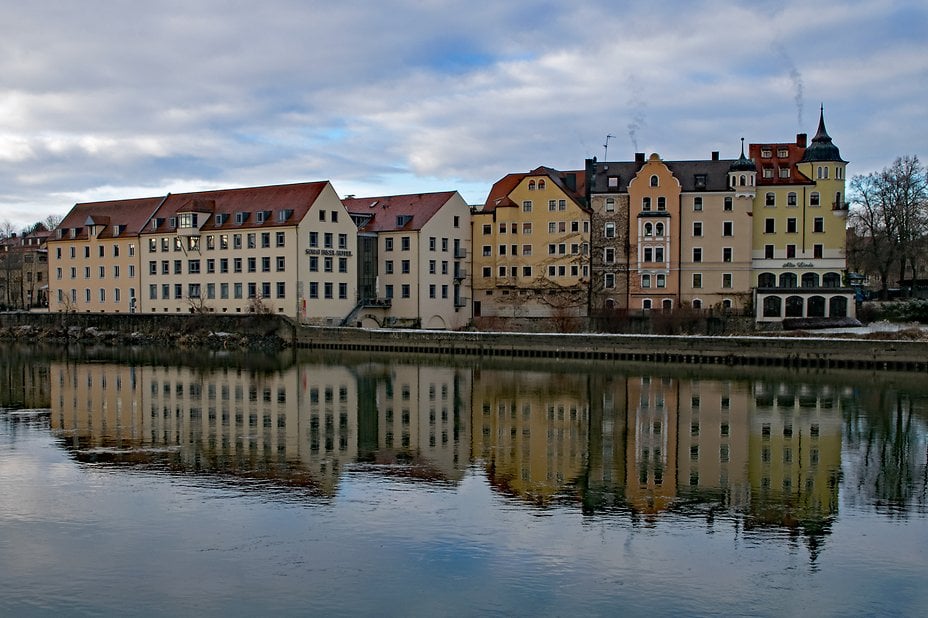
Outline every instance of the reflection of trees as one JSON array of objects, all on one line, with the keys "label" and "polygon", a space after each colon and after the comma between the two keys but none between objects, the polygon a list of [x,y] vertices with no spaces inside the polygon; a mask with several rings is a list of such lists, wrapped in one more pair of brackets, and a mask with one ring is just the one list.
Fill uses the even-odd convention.
[{"label": "reflection of trees", "polygon": [[926,437],[928,429],[925,401],[907,394],[890,389],[864,393],[860,396],[861,407],[849,410],[846,416],[845,434],[849,448],[856,449],[857,455],[850,473],[853,482],[849,484],[850,499],[860,506],[870,505],[891,515],[905,516],[910,509],[925,510],[928,475]]}]

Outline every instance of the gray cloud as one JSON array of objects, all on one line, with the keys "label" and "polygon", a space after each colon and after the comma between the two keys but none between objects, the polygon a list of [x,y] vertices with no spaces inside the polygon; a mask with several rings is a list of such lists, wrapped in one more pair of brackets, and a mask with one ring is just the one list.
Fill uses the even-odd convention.
[{"label": "gray cloud", "polygon": [[[633,151],[651,147],[667,157],[696,158],[716,149],[736,157],[739,136],[757,140],[791,139],[797,117],[803,131],[802,104],[806,95],[825,102],[829,129],[846,158],[881,165],[928,142],[920,109],[928,87],[928,53],[921,37],[895,37],[888,25],[878,39],[862,35],[874,23],[885,23],[901,13],[885,5],[866,2],[809,12],[792,0],[776,3],[774,12],[717,2],[635,6],[612,12],[600,3],[518,2],[472,8],[468,2],[442,1],[388,3],[274,1],[255,3],[157,1],[138,3],[92,0],[79,3],[35,2],[0,5],[0,216],[23,226],[50,213],[64,214],[76,200],[206,187],[330,178],[341,193],[380,188],[385,192],[457,187],[471,203],[482,201],[491,183],[506,173],[546,165],[576,168],[606,133],[627,134]],[[620,139],[610,145],[610,159],[630,158]],[[896,120],[887,127],[882,112]]]}]

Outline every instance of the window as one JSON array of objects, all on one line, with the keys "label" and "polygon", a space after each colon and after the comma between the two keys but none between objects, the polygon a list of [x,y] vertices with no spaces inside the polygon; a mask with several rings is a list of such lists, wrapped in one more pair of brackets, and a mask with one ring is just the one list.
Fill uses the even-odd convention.
[{"label": "window", "polygon": [[401,297],[404,298],[410,298],[410,294],[411,290],[410,284],[402,284],[401,289]]},{"label": "window", "polygon": [[764,259],[774,259],[774,244],[766,244],[764,247]]},{"label": "window", "polygon": [[410,249],[410,237],[408,236],[405,236],[401,237],[401,250],[404,251],[409,251]]},{"label": "window", "polygon": [[782,179],[788,179],[790,176],[789,168],[787,167],[780,167],[779,170],[779,177]]},{"label": "window", "polygon": [[220,261],[220,273],[229,273],[228,258],[221,258]]},{"label": "window", "polygon": [[384,239],[384,247],[385,251],[389,252],[393,251],[394,245],[394,239],[390,237],[388,237]]},{"label": "window", "polygon": [[242,247],[242,235],[240,234],[234,234],[233,237],[233,249],[241,249]]},{"label": "window", "polygon": [[665,211],[666,209],[666,198],[662,196],[659,196],[657,202],[657,210],[660,211]]},{"label": "window", "polygon": [[722,278],[722,288],[727,289],[732,288],[732,273],[723,273]]},{"label": "window", "polygon": [[528,213],[532,212],[533,206],[533,202],[530,200],[525,200],[522,204],[522,211],[526,213]]},{"label": "window", "polygon": [[[309,256],[309,272],[318,272],[319,268],[319,263],[318,256]],[[387,271],[388,273],[392,271],[392,262],[386,262],[388,270]]]},{"label": "window", "polygon": [[557,201],[553,199],[548,201],[548,208],[549,212],[553,212],[557,210]]},{"label": "window", "polygon": [[604,262],[607,264],[613,264],[615,261],[615,249],[611,247],[607,247],[604,251]]},{"label": "window", "polygon": [[615,273],[604,273],[604,288],[611,289],[615,288]]},{"label": "window", "polygon": [[824,217],[815,217],[813,220],[813,233],[824,233]]},{"label": "window", "polygon": [[241,273],[243,268],[243,262],[242,258],[233,258],[233,271],[236,273]]},{"label": "window", "polygon": [[656,284],[658,288],[662,288],[666,287],[666,275],[664,274],[657,274],[656,277]]},{"label": "window", "polygon": [[797,194],[794,192],[789,192],[787,195],[787,207],[797,207]]},{"label": "window", "polygon": [[659,179],[657,175],[652,175],[650,178],[650,186],[653,187],[658,187],[659,185]]},{"label": "window", "polygon": [[499,245],[498,255],[503,256],[507,255],[506,254],[506,250],[507,246],[503,244]]},{"label": "window", "polygon": [[491,235],[492,233],[492,226],[489,224],[484,224],[482,227],[482,231],[483,235]]},{"label": "window", "polygon": [[285,232],[280,231],[276,233],[276,238],[275,243],[276,247],[285,247]]},{"label": "window", "polygon": [[732,197],[728,196],[724,198],[724,211],[732,211],[733,207],[733,202]]},{"label": "window", "polygon": [[174,274],[182,274],[182,261],[180,260],[174,260],[173,263],[173,270]]},{"label": "window", "polygon": [[765,218],[764,225],[764,234],[771,234],[775,233],[775,219],[771,218]]},{"label": "window", "polygon": [[614,223],[610,222],[605,224],[604,229],[604,238],[615,238],[616,227]]},{"label": "window", "polygon": [[643,227],[644,232],[644,236],[649,237],[653,235],[653,224],[649,222],[646,222]]},{"label": "window", "polygon": [[693,237],[702,237],[703,226],[701,221],[693,222]]},{"label": "window", "polygon": [[323,287],[324,299],[333,299],[333,294],[334,288],[333,283],[329,282],[324,282]]},{"label": "window", "polygon": [[810,195],[810,207],[820,207],[820,194],[817,192],[812,192]]},{"label": "window", "polygon": [[200,260],[196,259],[188,260],[188,274],[200,274]]},{"label": "window", "polygon": [[823,244],[813,244],[813,258],[818,259],[823,259]]},{"label": "window", "polygon": [[256,272],[257,268],[257,261],[255,257],[248,257],[247,262],[248,273],[252,273]]},{"label": "window", "polygon": [[732,248],[726,246],[723,250],[723,262],[732,262],[733,252]]},{"label": "window", "polygon": [[526,222],[522,224],[522,233],[525,235],[531,235],[532,233],[532,223],[530,222]]},{"label": "window", "polygon": [[702,273],[692,273],[692,287],[696,289],[702,288]]},{"label": "window", "polygon": [[696,248],[693,248],[693,262],[696,263],[702,262],[702,248],[698,247],[694,247]]},{"label": "window", "polygon": [[605,211],[608,212],[614,212],[615,210],[615,199],[613,198],[606,198],[605,203]]},{"label": "window", "polygon": [[786,247],[786,255],[787,259],[792,259],[796,257],[796,244],[788,244]]},{"label": "window", "polygon": [[649,197],[643,197],[642,202],[642,210],[645,211],[650,211],[651,209],[651,198]]},{"label": "window", "polygon": [[404,274],[409,274],[410,272],[410,260],[406,259],[405,259],[401,261],[401,272]]},{"label": "window", "polygon": [[[318,299],[319,295],[318,290],[318,282],[309,282],[309,297],[312,299]],[[391,297],[392,289],[391,285],[386,286],[388,293],[388,298]],[[237,287],[241,284],[236,284]]]},{"label": "window", "polygon": [[646,289],[651,287],[651,274],[641,274],[641,287]]},{"label": "window", "polygon": [[723,236],[728,237],[733,236],[733,221],[723,221]]},{"label": "window", "polygon": [[654,261],[653,258],[653,248],[649,247],[645,247],[643,251],[643,262],[650,262]]},{"label": "window", "polygon": [[787,219],[787,233],[797,233],[797,219],[793,217]]},{"label": "window", "polygon": [[565,211],[566,209],[566,200],[560,199],[562,200],[558,200],[558,210],[561,211]]},{"label": "window", "polygon": [[775,194],[772,192],[767,192],[765,195],[765,207],[775,207]]},{"label": "window", "polygon": [[693,208],[694,211],[702,211],[703,209],[703,198],[700,196],[696,196],[698,197],[694,197],[694,201]]},{"label": "window", "polygon": [[270,256],[262,256],[261,261],[262,266],[261,267],[262,272],[270,272],[271,268],[271,261]]},{"label": "window", "polygon": [[646,311],[648,311],[652,309],[652,300],[650,299],[644,299],[642,302],[642,309]]}]

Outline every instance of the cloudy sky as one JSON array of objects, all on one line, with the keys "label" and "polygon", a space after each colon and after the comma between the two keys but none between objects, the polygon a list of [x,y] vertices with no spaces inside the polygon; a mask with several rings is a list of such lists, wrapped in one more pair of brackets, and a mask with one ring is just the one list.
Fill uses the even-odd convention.
[{"label": "cloudy sky", "polygon": [[923,156],[928,138],[928,5],[922,0],[867,0],[826,3],[788,0],[643,2],[410,0],[406,1],[218,0],[76,1],[0,0],[0,218],[20,228],[50,215],[63,215],[78,201],[158,195],[166,192],[329,179],[340,194],[368,195],[458,189],[470,203],[482,203],[493,181],[507,173],[547,165],[563,169],[581,168],[585,157],[602,157],[607,140],[609,160],[629,160],[637,150],[673,159],[706,158],[712,150],[737,158],[742,135],[749,141],[790,141],[799,132],[815,133],[819,106],[824,102],[827,126],[854,175],[882,168],[904,153]]}]

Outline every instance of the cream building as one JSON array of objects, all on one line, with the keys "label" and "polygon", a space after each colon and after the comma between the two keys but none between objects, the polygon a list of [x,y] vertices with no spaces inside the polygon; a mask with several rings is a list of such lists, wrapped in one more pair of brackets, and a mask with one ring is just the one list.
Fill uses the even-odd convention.
[{"label": "cream building", "polygon": [[339,323],[356,304],[357,284],[355,252],[357,229],[329,182],[295,184],[168,195],[141,231],[140,241],[145,282],[141,310],[150,313],[208,312],[227,313],[267,312],[286,315],[308,323]]},{"label": "cream building", "polygon": [[54,312],[128,313],[138,310],[142,285],[139,239],[141,229],[163,201],[164,197],[148,198],[76,204],[47,240],[49,277],[49,311]]},{"label": "cream building", "polygon": [[345,323],[364,327],[401,326],[458,330],[469,325],[472,317],[470,271],[471,241],[470,209],[458,192],[440,192],[434,193],[355,198],[346,198],[343,202],[359,228],[360,294],[357,306]]}]

